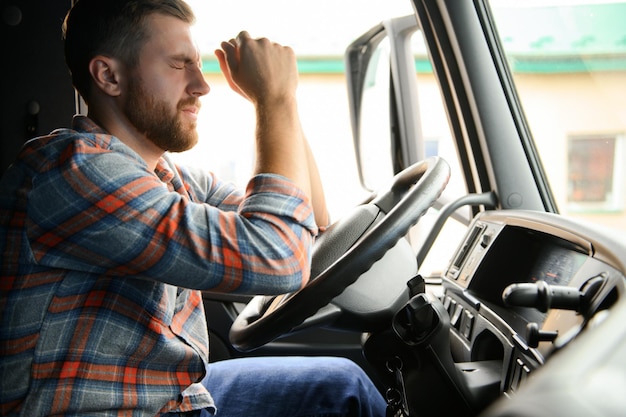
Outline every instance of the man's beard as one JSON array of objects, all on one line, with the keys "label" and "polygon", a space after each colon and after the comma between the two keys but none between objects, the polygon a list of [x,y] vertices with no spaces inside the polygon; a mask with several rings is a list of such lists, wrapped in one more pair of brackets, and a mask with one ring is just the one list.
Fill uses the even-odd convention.
[{"label": "man's beard", "polygon": [[140,78],[135,81],[131,81],[129,85],[128,97],[125,103],[124,111],[126,116],[136,129],[143,134],[157,146],[165,151],[176,152],[183,152],[195,146],[198,140],[198,135],[195,122],[185,127],[181,119],[180,110],[185,106],[194,105],[200,107],[199,99],[193,97],[179,102],[173,115],[167,102],[160,100],[146,91]]}]

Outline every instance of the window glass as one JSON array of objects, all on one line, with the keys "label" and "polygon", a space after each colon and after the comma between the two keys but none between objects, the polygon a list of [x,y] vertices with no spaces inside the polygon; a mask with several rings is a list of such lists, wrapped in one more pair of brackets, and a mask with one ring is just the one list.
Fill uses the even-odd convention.
[{"label": "window glass", "polygon": [[[230,90],[221,74],[213,53],[222,41],[235,36],[241,30],[245,29],[254,37],[263,36],[292,47],[297,55],[300,74],[298,94],[302,123],[318,163],[332,219],[337,219],[369,196],[370,192],[360,185],[353,146],[344,66],[344,51],[352,41],[385,19],[413,14],[411,2],[406,0],[344,0],[340,2],[321,0],[309,8],[288,0],[269,0],[262,2],[251,0],[225,0],[219,1],[187,0],[196,13],[197,22],[193,30],[203,56],[203,71],[212,91],[203,98],[198,126],[200,141],[194,149],[174,156],[178,161],[212,171],[222,178],[243,186],[250,176],[254,157],[254,114],[252,106]],[[444,196],[448,200],[464,194],[465,188],[437,84],[428,60],[421,33],[416,32],[413,38],[423,138],[424,156],[440,155],[451,164],[453,174]],[[449,259],[449,248],[465,234],[465,224],[452,220],[447,222],[443,233],[447,236],[445,249],[434,247],[427,259],[428,266],[421,269],[426,276],[444,269]],[[437,215],[437,210],[431,210],[420,221],[412,233],[412,242],[417,250]],[[379,136],[377,145],[386,147],[379,154],[389,155],[389,140]],[[386,113],[370,120],[380,120],[390,115]],[[382,172],[389,172],[386,160]]]},{"label": "window glass", "polygon": [[[413,34],[412,41],[412,49],[414,54],[417,82],[417,94],[419,106],[419,118],[421,126],[423,154],[427,157],[438,155],[448,162],[451,168],[451,175],[449,183],[443,194],[443,201],[448,202],[454,200],[466,194],[467,190],[456,150],[452,137],[439,86],[431,66],[422,32],[418,31]],[[469,218],[469,209],[466,214]]]},{"label": "window glass", "polygon": [[213,171],[222,178],[243,186],[250,176],[254,160],[254,136],[255,122],[253,108],[248,102],[230,90],[219,69],[213,53],[222,41],[236,36],[239,31],[246,30],[254,37],[265,37],[292,47],[297,56],[300,78],[298,90],[299,110],[303,127],[317,161],[327,197],[327,202],[332,218],[337,219],[366,198],[370,193],[361,187],[355,160],[344,71],[344,51],[353,40],[383,20],[412,13],[411,1],[404,0],[344,0],[340,1],[320,0],[309,6],[289,0],[268,0],[261,2],[253,0],[187,0],[196,13],[197,21],[193,30],[203,56],[203,71],[212,91],[203,98],[198,127],[200,138],[198,145],[191,150],[173,157],[177,160]]},{"label": "window glass", "polygon": [[390,94],[391,85],[390,80],[390,42],[386,36],[377,46],[369,62],[366,72],[361,101],[359,133],[360,137],[359,150],[362,168],[362,180],[365,187],[375,190],[385,185],[394,174],[392,161],[393,153],[391,145]]},{"label": "window glass", "polygon": [[561,214],[589,220],[626,231],[626,183],[624,179],[624,167],[626,160],[623,139],[626,129],[626,114],[623,94],[626,86],[626,1],[519,1],[491,0],[491,8],[527,120]]},{"label": "window glass", "polygon": [[[390,43],[388,38],[383,38],[376,47],[370,58],[365,77],[359,126],[360,138],[360,154],[363,167],[363,177],[365,185],[375,190],[388,184],[393,175],[392,156],[394,150],[390,117],[390,93],[392,86],[408,92],[412,87],[407,80],[393,79],[394,86],[390,81]],[[431,67],[422,33],[418,30],[411,35],[411,57],[414,61],[417,93],[415,102],[417,114],[411,115],[419,124],[416,141],[420,154],[427,157],[440,156],[449,163],[451,170],[450,180],[440,200],[441,205],[467,194],[467,190],[450,130],[438,84]],[[451,246],[460,241],[465,234],[470,217],[470,208],[460,208],[459,213],[464,217],[463,221],[449,218],[444,227],[420,268],[420,273],[424,276],[439,276],[446,266],[449,260]],[[439,214],[437,208],[431,208],[410,232],[411,243],[416,252],[421,249]]]},{"label": "window glass", "polygon": [[[451,169],[451,174],[449,182],[440,200],[444,204],[457,199],[467,194],[467,189],[447,118],[438,83],[433,73],[422,33],[418,31],[413,34],[412,43],[416,69],[419,115],[421,126],[423,154],[427,157],[437,155],[447,161]],[[468,207],[459,208],[457,213],[462,219],[450,218],[446,221],[441,231],[420,268],[420,273],[425,277],[440,277],[450,261],[451,253],[450,249],[460,242],[466,232],[471,213]],[[435,222],[439,214],[438,210],[432,208],[420,220],[412,232],[412,243],[416,250],[420,249],[424,240]]]}]

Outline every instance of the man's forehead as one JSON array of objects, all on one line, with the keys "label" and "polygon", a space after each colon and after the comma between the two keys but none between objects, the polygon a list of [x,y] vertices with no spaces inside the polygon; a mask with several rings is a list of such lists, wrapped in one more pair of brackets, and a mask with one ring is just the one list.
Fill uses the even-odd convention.
[{"label": "man's forehead", "polygon": [[146,17],[146,27],[148,31],[148,40],[155,42],[186,42],[195,46],[191,31],[191,24],[172,16],[160,13],[153,13]]}]

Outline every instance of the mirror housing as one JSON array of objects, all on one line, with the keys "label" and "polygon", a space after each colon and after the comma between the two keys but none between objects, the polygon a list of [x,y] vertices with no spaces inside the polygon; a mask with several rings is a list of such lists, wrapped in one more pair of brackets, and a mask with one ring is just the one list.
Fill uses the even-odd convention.
[{"label": "mirror housing", "polygon": [[[412,164],[425,158],[423,149],[417,146],[422,135],[417,100],[417,85],[414,60],[411,48],[411,36],[418,28],[415,16],[410,15],[381,22],[361,36],[348,46],[345,56],[351,123],[355,151],[360,181],[364,188],[371,190],[376,189],[378,184],[372,184],[372,179],[378,176],[380,164],[391,165],[389,178]],[[387,144],[373,146],[374,153],[365,157],[366,147],[363,140],[364,106],[368,84],[371,79],[373,67],[380,64],[380,47],[387,38],[389,43],[389,52],[388,75],[389,85],[386,103],[379,103],[387,111],[382,117],[389,120],[387,141],[389,146],[389,161],[380,160],[379,150]],[[371,163],[372,159],[376,159],[379,163]]]}]

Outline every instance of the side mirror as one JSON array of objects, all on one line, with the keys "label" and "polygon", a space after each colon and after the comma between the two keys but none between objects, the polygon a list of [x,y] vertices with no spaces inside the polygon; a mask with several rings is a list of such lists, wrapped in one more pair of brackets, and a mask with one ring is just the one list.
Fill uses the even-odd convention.
[{"label": "side mirror", "polygon": [[351,121],[355,151],[360,180],[363,187],[369,190],[375,190],[400,171],[425,157],[416,144],[421,136],[421,126],[417,109],[417,87],[414,58],[411,49],[411,36],[418,29],[415,15],[410,15],[383,22],[371,29],[353,42],[347,49],[345,54]]}]

